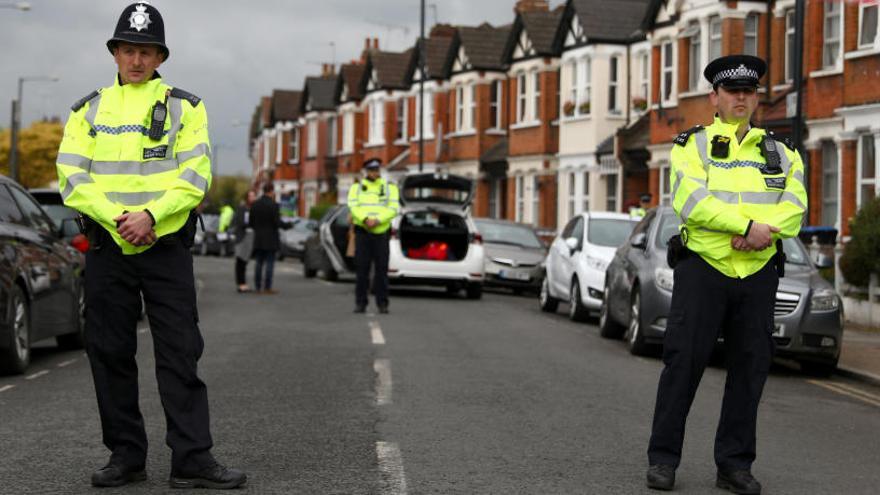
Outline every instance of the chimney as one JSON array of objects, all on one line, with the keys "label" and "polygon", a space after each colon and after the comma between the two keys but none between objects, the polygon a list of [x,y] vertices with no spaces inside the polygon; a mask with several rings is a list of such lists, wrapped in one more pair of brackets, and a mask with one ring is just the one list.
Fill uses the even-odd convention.
[{"label": "chimney", "polygon": [[379,50],[379,41],[378,37],[374,38],[373,39],[373,49]]},{"label": "chimney", "polygon": [[514,13],[519,14],[527,12],[549,12],[549,4],[547,0],[518,0],[514,8]]},{"label": "chimney", "polygon": [[367,51],[370,49],[370,38],[365,38],[364,50]]},{"label": "chimney", "polygon": [[334,76],[335,72],[335,68],[334,64],[322,64],[322,77]]},{"label": "chimney", "polygon": [[448,24],[435,24],[431,29],[429,36],[431,38],[451,38],[455,36],[456,29],[452,25]]}]

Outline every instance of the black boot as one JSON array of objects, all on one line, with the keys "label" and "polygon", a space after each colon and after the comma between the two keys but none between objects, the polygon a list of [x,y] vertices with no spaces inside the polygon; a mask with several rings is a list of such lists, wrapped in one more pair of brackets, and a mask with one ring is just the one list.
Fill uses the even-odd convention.
[{"label": "black boot", "polygon": [[360,314],[365,313],[366,309],[366,307],[364,306],[356,306],[353,312],[356,314]]},{"label": "black boot", "polygon": [[379,306],[378,309],[380,314],[387,314],[389,313],[389,309],[387,305],[381,305],[383,306]]},{"label": "black boot", "polygon": [[652,489],[664,490],[668,491],[674,489],[675,479],[675,467],[668,465],[658,464],[656,465],[651,465],[647,472],[647,486]]},{"label": "black boot", "polygon": [[230,489],[242,487],[247,483],[247,475],[241,470],[226,467],[218,463],[214,464],[195,472],[173,472],[169,481],[170,488],[180,488],[184,489],[199,488],[222,489]]},{"label": "black boot", "polygon": [[760,495],[761,491],[761,485],[752,475],[748,470],[727,471],[719,469],[717,473],[716,484],[718,488],[724,489],[736,494],[745,495]]},{"label": "black boot", "polygon": [[130,469],[116,464],[110,463],[92,474],[91,482],[94,487],[119,487],[134,482],[142,481],[146,480],[146,474],[144,468]]}]

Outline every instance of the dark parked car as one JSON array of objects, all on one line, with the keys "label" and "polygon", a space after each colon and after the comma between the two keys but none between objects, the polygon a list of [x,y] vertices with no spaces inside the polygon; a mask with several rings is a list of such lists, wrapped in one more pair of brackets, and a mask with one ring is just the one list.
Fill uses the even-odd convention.
[{"label": "dark parked car", "polygon": [[302,259],[305,247],[306,240],[317,232],[319,223],[314,220],[297,217],[290,217],[281,219],[287,224],[292,227],[281,232],[281,248],[279,252],[279,259],[283,259],[286,257],[292,257]]},{"label": "dark parked car", "polygon": [[[603,302],[600,311],[600,330],[603,336],[615,338],[623,336],[634,354],[641,354],[651,350],[651,344],[662,343],[666,327],[673,285],[673,272],[666,262],[666,240],[678,232],[679,220],[670,207],[660,207],[649,212],[633,231],[628,241],[618,249],[606,272]],[[839,358],[842,335],[843,320],[841,300],[829,282],[823,280],[799,238],[783,239],[783,248],[786,254],[785,276],[780,279],[775,302],[775,330],[773,335],[778,355],[798,360],[805,371],[816,374],[830,374],[835,368]]]},{"label": "dark parked car", "polygon": [[484,285],[508,288],[518,294],[524,291],[540,292],[544,269],[543,262],[547,253],[547,247],[531,226],[510,221],[475,217],[474,222],[482,238],[485,251],[485,272]]},{"label": "dark parked car", "polygon": [[197,223],[196,233],[193,246],[192,251],[201,255],[217,255],[222,257],[231,256],[234,252],[234,236],[229,232],[219,232],[220,215],[214,214],[201,214],[201,219]]},{"label": "dark parked car", "polygon": [[23,373],[30,363],[31,343],[54,336],[61,347],[70,348],[82,347],[83,341],[84,315],[84,255],[64,240],[63,233],[35,200],[17,184],[5,177],[0,177],[0,282],[0,371],[7,373]]},{"label": "dark parked car", "polygon": [[87,251],[89,246],[87,238],[80,230],[77,220],[79,216],[78,212],[64,205],[60,192],[56,189],[32,189],[28,191],[37,201],[52,220],[61,231],[65,240],[78,250],[83,253]]},{"label": "dark parked car", "polygon": [[313,278],[320,271],[326,280],[336,280],[340,273],[352,273],[354,269],[354,258],[346,256],[346,250],[350,225],[349,210],[346,205],[336,205],[327,211],[318,223],[316,232],[305,241],[303,257],[303,266],[305,278]]}]

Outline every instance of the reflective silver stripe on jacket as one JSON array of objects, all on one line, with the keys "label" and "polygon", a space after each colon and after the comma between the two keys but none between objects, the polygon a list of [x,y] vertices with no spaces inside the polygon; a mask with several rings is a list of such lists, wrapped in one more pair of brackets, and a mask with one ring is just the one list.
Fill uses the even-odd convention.
[{"label": "reflective silver stripe on jacket", "polygon": [[195,171],[191,169],[185,169],[178,178],[189,183],[190,184],[204,192],[207,192],[208,188],[208,181],[201,176]]},{"label": "reflective silver stripe on jacket", "polygon": [[177,169],[178,165],[177,160],[170,160],[136,161],[94,161],[92,164],[91,172],[98,175],[135,175],[144,176],[162,173]]},{"label": "reflective silver stripe on jacket", "polygon": [[84,170],[85,172],[89,172],[91,168],[92,160],[89,158],[81,155],[68,153],[59,153],[55,164],[61,165],[72,166]]},{"label": "reflective silver stripe on jacket", "polygon": [[703,188],[699,188],[694,191],[687,199],[679,214],[682,221],[686,223],[688,218],[698,203],[702,200],[709,196],[709,192]]},{"label": "reflective silver stripe on jacket", "polygon": [[168,150],[173,153],[174,147],[178,133],[181,127],[182,109],[182,100],[178,98],[172,97],[169,100],[169,112],[171,119],[171,124],[168,136]]},{"label": "reflective silver stripe on jacket", "polygon": [[697,145],[698,152],[703,165],[704,170],[706,174],[708,181],[708,173],[710,164],[710,160],[708,154],[708,140],[706,130],[702,129],[696,133],[695,137]]},{"label": "reflective silver stripe on jacket", "polygon": [[94,180],[90,177],[88,173],[82,172],[84,173],[79,173],[73,174],[67,177],[67,181],[65,186],[61,194],[63,200],[66,200],[72,193],[75,187],[82,184],[94,183]]},{"label": "reflective silver stripe on jacket", "polygon": [[681,171],[676,171],[676,179],[675,183],[671,192],[671,198],[676,198],[678,190],[681,185],[682,181],[687,178],[699,184],[703,187],[707,187],[707,181],[702,179],[687,176]]},{"label": "reflective silver stripe on jacket", "polygon": [[210,149],[206,143],[201,143],[196,146],[190,150],[185,151],[177,153],[176,158],[177,162],[181,164],[191,159],[201,156],[206,156],[211,157],[210,153]]},{"label": "reflective silver stripe on jacket", "polygon": [[161,197],[165,194],[165,191],[156,191],[152,192],[107,192],[105,195],[109,201],[126,206],[135,206],[145,204]]},{"label": "reflective silver stripe on jacket", "polygon": [[89,108],[86,113],[85,118],[86,122],[90,125],[93,133],[95,132],[95,120],[97,112],[102,96],[100,93],[95,98],[91,100]]}]

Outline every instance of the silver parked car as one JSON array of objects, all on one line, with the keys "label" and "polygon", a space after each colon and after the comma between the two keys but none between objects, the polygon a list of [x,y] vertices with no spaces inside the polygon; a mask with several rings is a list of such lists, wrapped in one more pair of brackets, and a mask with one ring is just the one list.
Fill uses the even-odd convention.
[{"label": "silver parked car", "polygon": [[485,269],[484,285],[508,288],[517,294],[527,291],[539,292],[543,278],[543,262],[547,253],[547,247],[531,226],[510,221],[485,218],[475,218],[474,222],[483,239],[484,248],[486,252],[484,265]]},{"label": "silver parked car", "polygon": [[[651,350],[652,345],[662,343],[670,307],[673,284],[673,272],[666,262],[666,241],[677,233],[680,222],[670,207],[660,207],[650,211],[632,232],[628,241],[618,249],[606,272],[603,302],[600,312],[600,331],[603,336],[611,338],[625,337],[632,354],[644,354]],[[829,374],[836,368],[842,341],[843,318],[841,301],[831,284],[822,278],[800,240],[794,238],[782,240],[787,259],[784,277],[780,279],[775,302],[775,331],[773,336],[777,350],[777,356],[791,358],[800,362],[803,370],[813,374]]]}]

